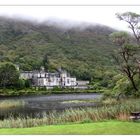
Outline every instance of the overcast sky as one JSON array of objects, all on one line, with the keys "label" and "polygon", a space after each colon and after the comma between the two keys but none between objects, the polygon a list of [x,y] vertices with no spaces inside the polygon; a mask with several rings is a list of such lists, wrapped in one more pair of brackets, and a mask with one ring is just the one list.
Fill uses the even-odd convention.
[{"label": "overcast sky", "polygon": [[[84,22],[97,23],[105,25],[118,29],[124,30],[128,30],[128,25],[122,21],[120,21],[116,18],[115,13],[120,13],[129,11],[139,13],[140,15],[140,6],[0,6],[0,15],[3,16],[15,17],[28,19],[31,20],[35,20],[39,22],[42,22],[49,19],[58,20],[56,19],[70,21],[75,22]],[[66,24],[65,22],[62,24]]]}]

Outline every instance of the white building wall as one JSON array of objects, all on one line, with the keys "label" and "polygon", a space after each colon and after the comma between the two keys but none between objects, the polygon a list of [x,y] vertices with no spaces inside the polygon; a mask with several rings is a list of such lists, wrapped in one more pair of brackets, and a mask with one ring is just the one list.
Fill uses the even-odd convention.
[{"label": "white building wall", "polygon": [[34,71],[32,72],[22,72],[20,75],[21,78],[28,79],[32,79],[34,81],[33,84],[35,86],[42,86],[51,87],[55,86],[66,87],[72,87],[77,86],[76,78],[73,78],[69,76],[68,77],[66,72],[60,74],[60,75],[56,73],[50,73],[40,72]]},{"label": "white building wall", "polygon": [[37,84],[39,85],[37,86],[42,86],[43,88],[44,84],[44,78],[38,78],[37,80],[38,80]]},{"label": "white building wall", "polygon": [[77,85],[76,78],[71,78],[71,84],[72,86],[76,86]]},{"label": "white building wall", "polygon": [[25,72],[24,72],[20,74],[20,78],[27,79],[31,79],[33,75],[33,73]]}]

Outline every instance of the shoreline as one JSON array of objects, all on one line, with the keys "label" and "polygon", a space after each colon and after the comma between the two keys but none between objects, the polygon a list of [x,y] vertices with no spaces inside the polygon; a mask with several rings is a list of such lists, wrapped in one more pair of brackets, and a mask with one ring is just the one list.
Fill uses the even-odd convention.
[{"label": "shoreline", "polygon": [[41,94],[29,94],[23,95],[25,94],[21,95],[0,95],[0,100],[4,98],[18,97],[34,97],[47,96],[56,96],[69,95],[80,95],[78,94],[82,95],[87,94],[85,95],[89,94],[100,95],[103,93],[89,92],[91,93],[83,92],[76,92],[78,93],[74,92],[65,93],[67,92],[63,93],[65,92],[63,92],[58,94],[57,93],[53,93]]},{"label": "shoreline", "polygon": [[[11,90],[12,91],[8,90],[10,91],[1,91],[0,96],[0,98],[11,97],[23,97],[34,96],[49,95],[58,95],[69,94],[67,95],[72,94],[89,94],[87,93],[92,94],[101,94],[104,92],[100,90],[101,91],[97,90],[99,91],[92,90],[88,90],[74,91],[63,91],[65,90],[59,91],[29,91],[31,90],[19,91],[21,90],[17,91]],[[2,93],[6,92],[5,93],[5,94]]]}]

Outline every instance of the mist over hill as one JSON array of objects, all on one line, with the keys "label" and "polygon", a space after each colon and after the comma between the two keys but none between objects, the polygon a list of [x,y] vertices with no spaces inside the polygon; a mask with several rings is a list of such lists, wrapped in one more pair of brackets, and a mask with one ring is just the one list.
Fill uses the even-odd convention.
[{"label": "mist over hill", "polygon": [[116,30],[106,26],[97,24],[93,25],[88,23],[80,23],[76,24],[72,23],[68,23],[67,21],[51,21],[51,20],[40,23],[33,21],[22,20],[9,18],[0,17],[0,62],[9,61],[19,65],[21,70],[27,70],[40,69],[40,66],[43,65],[43,59],[45,55],[47,55],[50,63],[49,71],[53,71],[58,68],[61,67],[69,71],[73,75],[80,79],[89,79],[95,75],[96,71],[100,68],[105,67],[109,69],[113,67],[112,57],[115,47],[109,39],[109,35]]}]

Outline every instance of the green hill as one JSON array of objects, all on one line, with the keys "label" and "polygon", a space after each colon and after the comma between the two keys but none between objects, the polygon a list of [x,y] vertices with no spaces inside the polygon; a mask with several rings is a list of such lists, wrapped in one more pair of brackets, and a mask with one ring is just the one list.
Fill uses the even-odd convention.
[{"label": "green hill", "polygon": [[10,19],[1,17],[0,20],[0,61],[9,61],[19,65],[21,70],[26,70],[39,69],[42,64],[43,59],[46,53],[50,62],[50,71],[52,71],[60,67],[61,67],[69,71],[73,76],[74,74],[77,78],[84,79],[89,79],[95,75],[95,70],[102,67],[109,69],[113,66],[112,55],[115,48],[109,39],[109,34],[115,31],[115,30],[106,26],[100,25],[89,25],[87,26],[83,24],[71,27],[72,28],[63,28],[63,24],[61,27],[56,24],[50,24],[44,23],[38,24],[24,20]]}]

